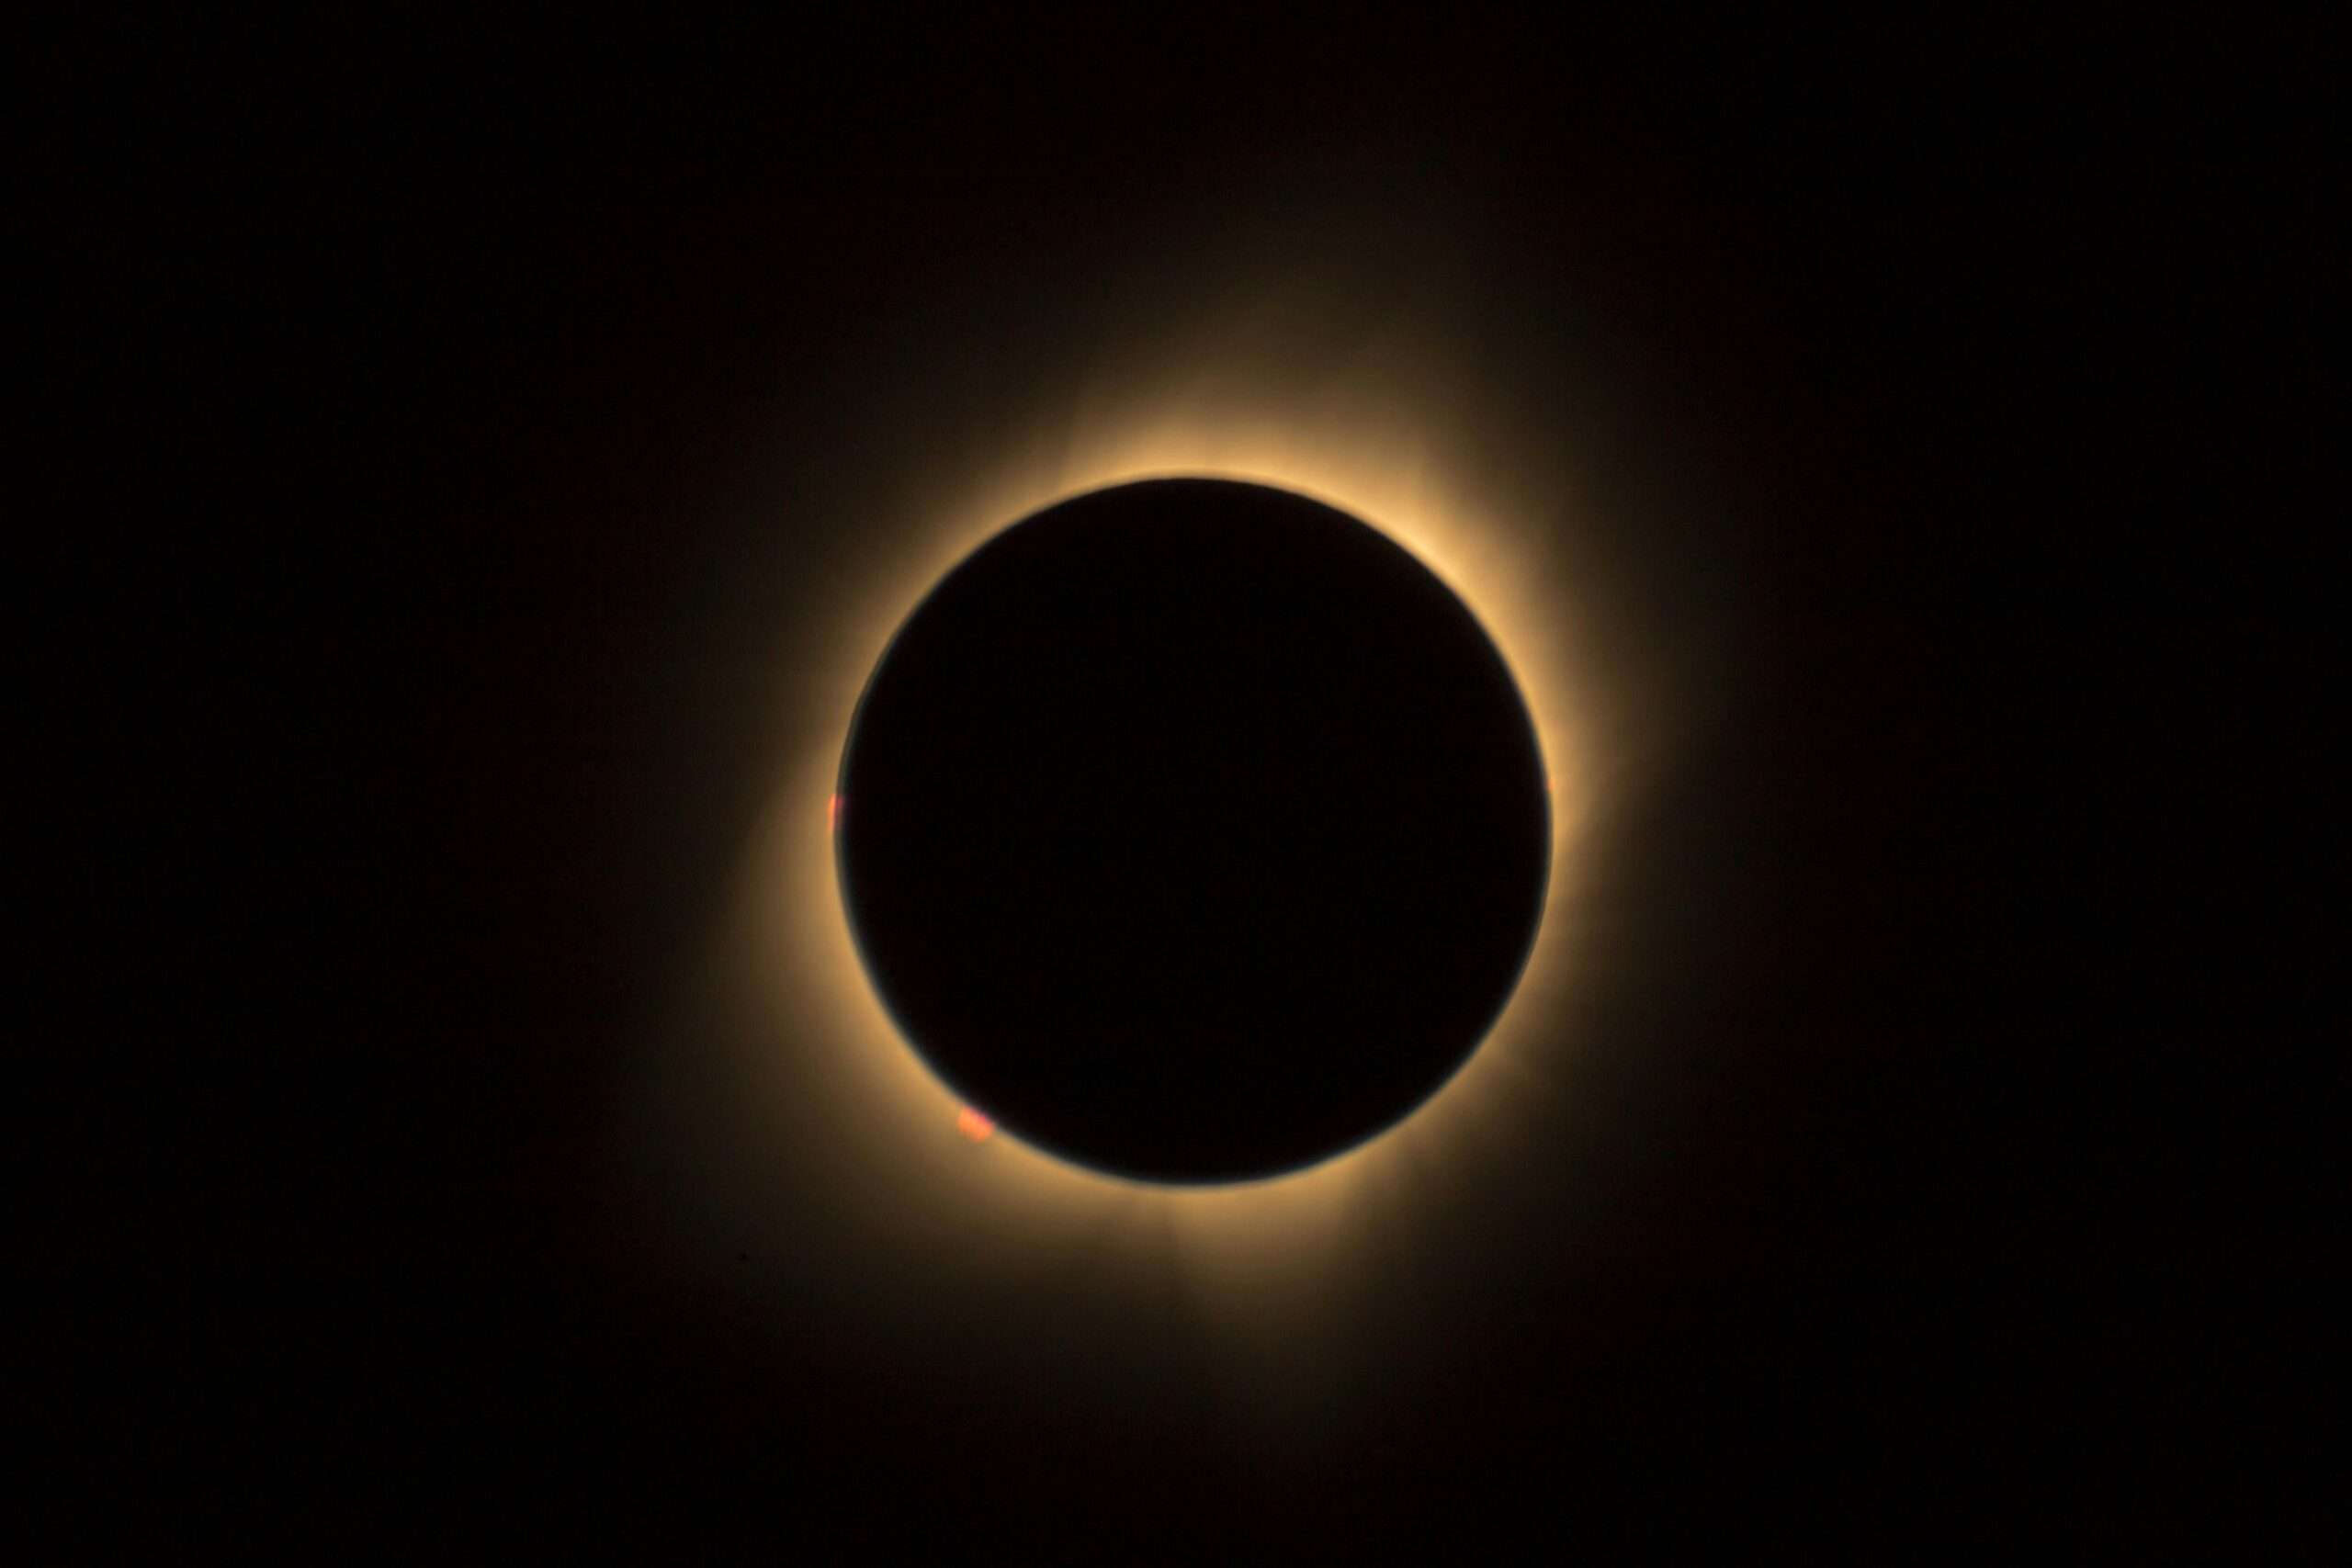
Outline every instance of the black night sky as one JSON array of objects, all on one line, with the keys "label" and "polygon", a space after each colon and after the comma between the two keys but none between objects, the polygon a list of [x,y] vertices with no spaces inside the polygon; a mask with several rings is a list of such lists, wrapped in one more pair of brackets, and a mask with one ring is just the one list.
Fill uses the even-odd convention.
[{"label": "black night sky", "polygon": [[[64,623],[39,675],[31,761],[72,758],[61,823],[72,1094],[43,1120],[26,1286],[55,1308],[17,1404],[48,1559],[135,1539],[242,1548],[1036,1562],[2002,1555],[2030,1540],[2165,1557],[2214,1538],[2291,1559],[2343,1521],[2317,1432],[2338,1403],[2312,1363],[2342,1162],[2321,1136],[2344,1078],[2306,1079],[2322,973],[2292,941],[2325,852],[2301,827],[2330,710],[2284,694],[2320,662],[2317,466],[2320,51],[2313,39],[1926,28],[1800,39],[1765,24],[1642,39],[1459,20],[1275,26],[1253,10],[1131,20],[1003,13],[750,29],[155,28],[34,41],[40,383],[18,440],[73,468],[39,543]],[[769,1177],[662,1107],[725,1098],[691,977],[770,798],[809,628],[910,569],[903,506],[1039,433],[1039,391],[1134,362],[1204,307],[1263,311],[1282,374],[1344,382],[1364,342],[1434,342],[1429,417],[1493,416],[1480,482],[1568,501],[1512,513],[1531,555],[1569,563],[1577,680],[1612,705],[1612,788],[1577,848],[1578,955],[1546,1057],[1495,1147],[1432,1170],[1329,1287],[1330,1321],[1237,1373],[1231,1300],[1105,1244],[931,1268],[871,1227],[919,1234],[931,1200],[803,1118]]]}]

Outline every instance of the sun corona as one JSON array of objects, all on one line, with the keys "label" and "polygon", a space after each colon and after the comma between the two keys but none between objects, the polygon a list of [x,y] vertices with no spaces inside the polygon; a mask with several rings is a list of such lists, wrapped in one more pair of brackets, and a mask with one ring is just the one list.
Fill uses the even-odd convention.
[{"label": "sun corona", "polygon": [[[1473,1179],[1489,1134],[1508,1134],[1516,1079],[1552,1070],[1535,1057],[1574,958],[1576,845],[1601,778],[1575,660],[1576,593],[1552,546],[1574,517],[1555,455],[1510,437],[1510,423],[1472,377],[1423,350],[1366,350],[1346,376],[1299,378],[1300,353],[1265,336],[1200,358],[1209,332],[1154,364],[1146,356],[1037,393],[1033,420],[984,460],[941,462],[920,472],[878,527],[880,568],[841,590],[800,635],[789,754],[747,852],[722,949],[746,1021],[735,1076],[752,1105],[788,1097],[819,1116],[859,1174],[851,1197],[880,1232],[952,1233],[1023,1242],[1094,1231],[1114,1214],[1125,1232],[1168,1239],[1229,1298],[1264,1304],[1305,1276],[1299,1259],[1342,1260],[1356,1237],[1414,1213],[1442,1157],[1451,1183]],[[1480,1048],[1432,1100],[1392,1131],[1322,1164],[1261,1181],[1210,1188],[1159,1188],[1069,1165],[991,1127],[985,1159],[974,1159],[974,1122],[892,1026],[858,961],[836,879],[831,838],[854,803],[833,793],[842,749],[864,683],[896,630],[926,592],[986,538],[1050,504],[1087,491],[1158,477],[1228,479],[1297,492],[1361,519],[1404,547],[1462,599],[1492,637],[1529,707],[1548,779],[1552,841],[1543,920],[1517,988]]]}]

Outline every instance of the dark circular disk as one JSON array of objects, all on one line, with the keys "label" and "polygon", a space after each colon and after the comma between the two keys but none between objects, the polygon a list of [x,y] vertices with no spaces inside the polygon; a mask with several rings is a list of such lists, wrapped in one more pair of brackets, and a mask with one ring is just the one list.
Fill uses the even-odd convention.
[{"label": "dark circular disk", "polygon": [[954,1091],[1011,1132],[1072,1162],[1136,1179],[1190,1184],[1250,1179],[1316,1164],[1408,1115],[1475,1052],[1518,981],[1538,926],[1548,874],[1549,818],[1544,761],[1528,710],[1498,652],[1465,605],[1406,550],[1369,525],[1308,498],[1263,486],[1190,478],[1131,483],[1065,500],[996,535],[939,582],[889,643],[860,701],[840,772],[834,827],[838,872],[856,947],[879,996],[910,1043]]}]

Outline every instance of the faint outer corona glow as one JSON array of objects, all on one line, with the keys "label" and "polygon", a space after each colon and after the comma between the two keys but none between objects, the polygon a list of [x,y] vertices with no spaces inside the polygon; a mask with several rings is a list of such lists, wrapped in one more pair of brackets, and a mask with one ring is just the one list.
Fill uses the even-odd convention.
[{"label": "faint outer corona glow", "polygon": [[[1528,1083],[1561,1080],[1559,1000],[1576,952],[1577,842],[1603,782],[1590,690],[1575,668],[1579,600],[1567,563],[1552,553],[1578,530],[1556,429],[1522,435],[1505,400],[1423,346],[1370,344],[1340,366],[1283,341],[1261,319],[1170,336],[1180,348],[1157,360],[1132,348],[1087,374],[1023,393],[1031,407],[973,412],[967,449],[919,461],[869,535],[861,561],[791,634],[785,767],[743,862],[720,980],[739,1018],[736,1112],[788,1157],[786,1111],[762,1127],[760,1106],[788,1103],[838,1148],[843,1199],[877,1244],[917,1249],[942,1233],[969,1238],[977,1258],[1109,1234],[1136,1247],[1174,1247],[1199,1291],[1256,1325],[1329,1296],[1351,1258],[1468,1194],[1530,1128]],[[1400,542],[1464,601],[1502,652],[1534,719],[1549,783],[1553,842],[1544,918],[1521,981],[1491,1032],[1452,1080],[1396,1128],[1318,1166],[1255,1182],[1180,1189],[1133,1182],[1064,1164],[989,1124],[933,1076],[887,1018],[852,946],[830,839],[845,806],[832,792],[854,705],[888,642],[926,591],[988,537],[1047,505],[1088,490],[1160,477],[1211,477],[1273,486],[1327,502]],[[989,1160],[972,1161],[968,1144],[990,1134]]]}]

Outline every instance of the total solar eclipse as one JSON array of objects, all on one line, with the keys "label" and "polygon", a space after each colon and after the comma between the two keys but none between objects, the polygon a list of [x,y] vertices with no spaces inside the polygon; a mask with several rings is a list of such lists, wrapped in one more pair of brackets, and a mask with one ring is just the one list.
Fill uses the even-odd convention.
[{"label": "total solar eclipse", "polygon": [[1476,1052],[1519,980],[1541,919],[1551,840],[1544,766],[1530,712],[1499,653],[1468,608],[1410,553],[1366,523],[1304,496],[1258,484],[1188,479],[1125,483],[1053,504],[991,537],[932,589],[888,644],[859,700],[838,774],[833,825],[837,872],[854,940],[872,985],[910,1045],[958,1096],[1006,1131],[1067,1161],[1139,1180],[1193,1184],[1250,1180],[1316,1165],[1408,1117]]}]

